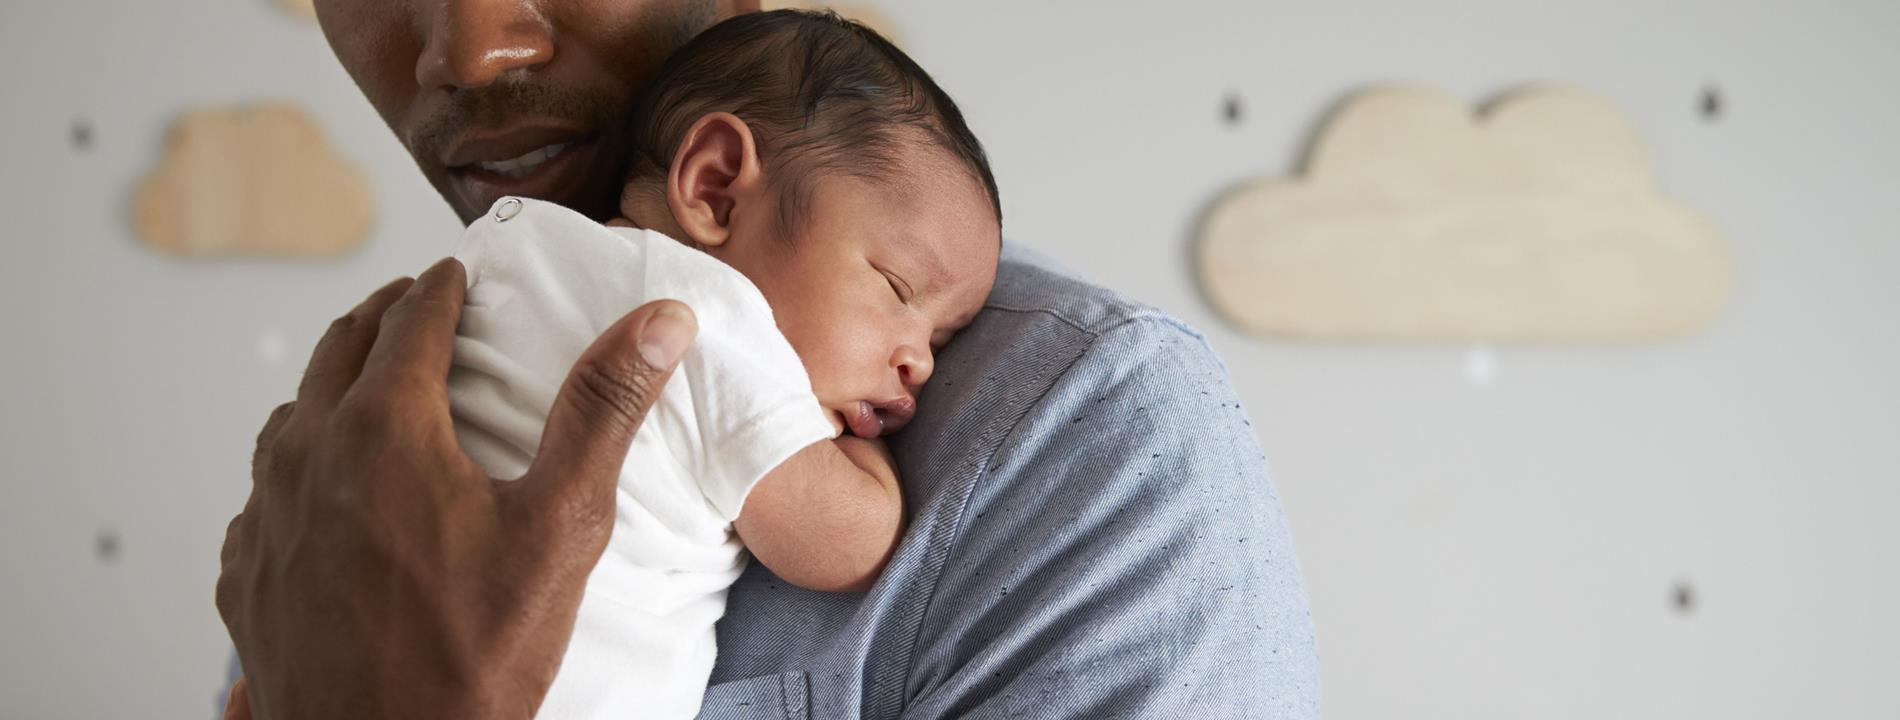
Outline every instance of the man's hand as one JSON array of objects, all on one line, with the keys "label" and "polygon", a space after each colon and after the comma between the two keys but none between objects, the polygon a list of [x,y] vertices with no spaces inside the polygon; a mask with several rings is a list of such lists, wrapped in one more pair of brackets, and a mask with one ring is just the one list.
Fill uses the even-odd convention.
[{"label": "man's hand", "polygon": [[613,522],[615,482],[632,437],[697,330],[691,312],[678,302],[658,301],[636,310],[611,327],[577,362],[554,404],[533,467],[517,482],[494,481],[462,452],[453,432],[446,383],[465,285],[461,263],[444,259],[416,279],[391,282],[333,324],[315,349],[295,401],[275,409],[257,439],[251,497],[227,530],[215,598],[246,673],[247,709],[259,718],[528,718],[543,699],[567,644],[586,579],[607,544]]}]

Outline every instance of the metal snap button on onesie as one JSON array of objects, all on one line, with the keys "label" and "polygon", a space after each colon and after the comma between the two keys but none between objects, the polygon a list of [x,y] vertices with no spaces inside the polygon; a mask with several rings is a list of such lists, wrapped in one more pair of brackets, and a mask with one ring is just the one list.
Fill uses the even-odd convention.
[{"label": "metal snap button on onesie", "polygon": [[504,222],[518,215],[524,205],[518,198],[510,197],[503,200],[496,208],[494,212],[494,216],[497,222]]}]

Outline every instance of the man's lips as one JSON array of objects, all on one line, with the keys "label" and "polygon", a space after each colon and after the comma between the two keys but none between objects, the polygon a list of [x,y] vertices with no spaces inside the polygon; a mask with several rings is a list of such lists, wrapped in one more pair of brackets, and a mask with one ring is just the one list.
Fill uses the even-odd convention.
[{"label": "man's lips", "polygon": [[531,148],[522,155],[449,168],[448,175],[456,193],[471,214],[481,214],[503,196],[519,196],[551,201],[574,207],[586,201],[600,149],[599,143],[576,141]]},{"label": "man's lips", "polygon": [[593,139],[591,134],[579,128],[557,124],[527,124],[498,131],[466,134],[446,148],[439,158],[443,166],[450,169],[461,169],[483,162],[497,162],[518,158],[548,146],[589,142]]}]

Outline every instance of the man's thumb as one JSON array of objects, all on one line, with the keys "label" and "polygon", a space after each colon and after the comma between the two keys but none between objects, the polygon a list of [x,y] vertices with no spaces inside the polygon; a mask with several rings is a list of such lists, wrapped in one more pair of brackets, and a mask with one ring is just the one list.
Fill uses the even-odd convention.
[{"label": "man's thumb", "polygon": [[249,700],[247,680],[246,676],[240,676],[231,687],[228,693],[222,716],[224,720],[253,720],[253,715]]},{"label": "man's thumb", "polygon": [[614,324],[583,353],[570,372],[553,405],[534,462],[521,483],[541,508],[555,507],[579,515],[570,519],[609,528],[613,513],[615,485],[633,437],[697,332],[696,318],[688,307],[675,300],[659,300],[638,308]]}]

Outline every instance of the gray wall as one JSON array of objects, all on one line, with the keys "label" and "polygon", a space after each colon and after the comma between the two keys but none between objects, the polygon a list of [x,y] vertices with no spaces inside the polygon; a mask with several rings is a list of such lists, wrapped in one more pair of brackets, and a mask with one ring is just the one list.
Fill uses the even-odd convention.
[{"label": "gray wall", "polygon": [[[1312,591],[1331,717],[1900,717],[1900,527],[1885,518],[1900,502],[1900,283],[1900,81],[1900,4],[1889,2],[1503,2],[915,2],[884,3],[913,53],[960,99],[995,158],[1011,237],[1205,329],[1231,369],[1274,465]],[[247,493],[250,440],[270,408],[292,394],[305,355],[326,322],[393,275],[414,273],[451,248],[458,226],[333,60],[314,25],[278,14],[266,0],[8,2],[0,11],[0,211],[9,229],[0,250],[0,438],[0,717],[201,717],[210,711],[228,647],[209,598],[223,526]],[[1728,312],[1700,336],[1620,349],[1496,349],[1492,382],[1470,382],[1470,348],[1307,346],[1248,339],[1221,324],[1196,293],[1185,248],[1196,214],[1222,189],[1247,176],[1288,171],[1320,111],[1361,83],[1398,80],[1435,85],[1477,102],[1524,81],[1556,80],[1595,90],[1622,105],[1650,144],[1664,190],[1716,219],[1734,243],[1741,283]],[[168,119],[191,104],[290,99],[308,106],[373,181],[380,209],[368,246],[343,260],[313,263],[176,261],[142,250],[127,230],[131,189],[155,159]],[[1714,84],[1727,100],[1714,123],[1698,115],[1701,91]],[[89,150],[69,143],[75,120],[93,128]],[[1222,120],[1227,95],[1243,107],[1237,126]]]}]

